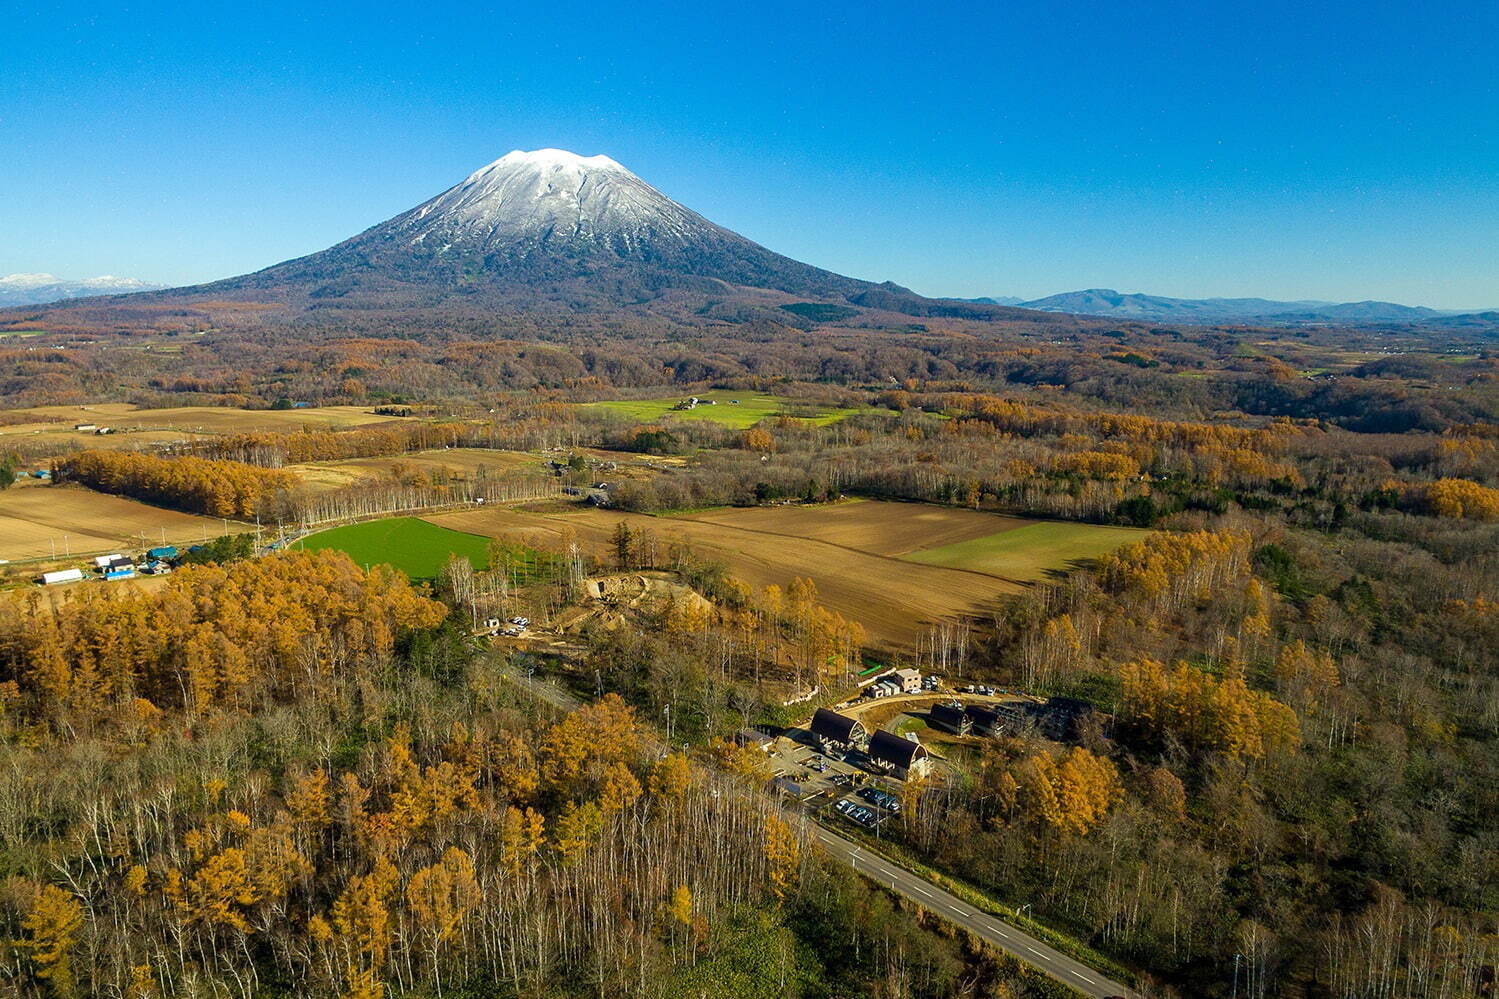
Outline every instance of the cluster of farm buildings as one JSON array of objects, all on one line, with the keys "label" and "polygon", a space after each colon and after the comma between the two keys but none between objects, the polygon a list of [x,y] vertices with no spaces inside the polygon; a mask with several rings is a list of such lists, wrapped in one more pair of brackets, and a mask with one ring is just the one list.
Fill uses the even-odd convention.
[{"label": "cluster of farm buildings", "polygon": [[86,576],[83,570],[76,567],[41,573],[40,582],[44,585],[57,585],[82,581],[86,578],[95,578],[111,581],[133,578],[140,573],[159,575],[169,573],[180,556],[176,546],[166,545],[147,550],[139,561],[121,552],[98,556],[92,558],[93,577]]}]

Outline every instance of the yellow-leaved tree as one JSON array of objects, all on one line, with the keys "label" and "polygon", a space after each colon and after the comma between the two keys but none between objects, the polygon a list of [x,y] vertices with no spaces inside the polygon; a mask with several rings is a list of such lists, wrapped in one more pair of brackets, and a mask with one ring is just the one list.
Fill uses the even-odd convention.
[{"label": "yellow-leaved tree", "polygon": [[779,900],[783,900],[796,888],[800,867],[800,844],[791,825],[778,815],[771,814],[766,817],[764,829],[764,848],[772,890]]},{"label": "yellow-leaved tree", "polygon": [[75,994],[76,985],[71,958],[84,917],[83,907],[73,895],[56,886],[40,884],[16,877],[8,884],[9,893],[20,901],[24,914],[20,922],[24,935],[16,944],[28,956],[35,976],[46,982],[52,995],[69,998]]}]

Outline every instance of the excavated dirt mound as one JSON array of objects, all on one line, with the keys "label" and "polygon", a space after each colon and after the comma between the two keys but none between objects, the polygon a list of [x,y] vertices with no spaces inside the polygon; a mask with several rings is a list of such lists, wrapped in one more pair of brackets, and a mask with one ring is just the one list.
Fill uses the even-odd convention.
[{"label": "excavated dirt mound", "polygon": [[611,629],[627,624],[637,624],[642,616],[656,613],[672,602],[703,614],[711,613],[713,604],[694,590],[677,582],[665,573],[643,572],[593,577],[585,580],[579,603],[565,610],[553,622],[554,629],[563,634],[577,634],[592,623]]}]

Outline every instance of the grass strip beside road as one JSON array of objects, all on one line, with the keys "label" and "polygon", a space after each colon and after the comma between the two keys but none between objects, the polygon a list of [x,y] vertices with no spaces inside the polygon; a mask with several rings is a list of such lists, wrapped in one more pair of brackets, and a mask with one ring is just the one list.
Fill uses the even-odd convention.
[{"label": "grass strip beside road", "polygon": [[1002,904],[980,889],[936,869],[916,858],[897,844],[876,838],[848,821],[833,822],[824,814],[813,814],[813,820],[840,835],[858,842],[861,847],[947,891],[972,907],[1031,935],[1073,959],[1089,966],[1110,978],[1135,986],[1139,979],[1137,974],[1079,940],[1032,917],[1016,915],[1016,907]]}]

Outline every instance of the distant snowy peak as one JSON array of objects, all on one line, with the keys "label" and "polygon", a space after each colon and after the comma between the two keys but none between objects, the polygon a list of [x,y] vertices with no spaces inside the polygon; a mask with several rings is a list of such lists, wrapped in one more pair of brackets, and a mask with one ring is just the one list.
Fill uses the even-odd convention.
[{"label": "distant snowy peak", "polygon": [[80,280],[65,280],[48,273],[17,273],[0,277],[0,305],[7,306],[40,304],[67,299],[98,295],[121,294],[160,289],[163,285],[153,284],[134,278],[106,275]]},{"label": "distant snowy peak", "polygon": [[1235,323],[1286,325],[1340,323],[1386,323],[1419,322],[1456,314],[1457,310],[1444,311],[1386,302],[1337,303],[1324,301],[1278,301],[1255,298],[1182,299],[1134,293],[1122,293],[1112,289],[1087,289],[1019,303],[1019,307],[1034,310],[1147,321],[1206,324]]},{"label": "distant snowy peak", "polygon": [[27,289],[46,286],[59,283],[59,279],[49,273],[16,273],[0,277],[0,289]]}]

